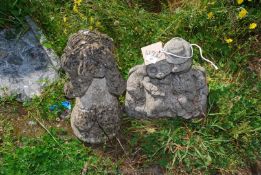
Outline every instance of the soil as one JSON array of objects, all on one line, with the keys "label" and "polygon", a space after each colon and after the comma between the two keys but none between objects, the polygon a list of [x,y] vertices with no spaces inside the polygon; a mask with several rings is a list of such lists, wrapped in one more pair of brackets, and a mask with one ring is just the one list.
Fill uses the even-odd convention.
[{"label": "soil", "polygon": [[[0,106],[0,121],[5,121],[11,124],[12,128],[12,133],[14,137],[19,138],[23,136],[28,137],[39,137],[47,132],[45,130],[38,121],[30,115],[30,111],[27,111],[25,107],[23,107],[21,103],[16,102],[13,104],[5,104],[4,106]],[[45,121],[37,119],[47,128],[47,129],[52,127],[57,128],[63,128],[68,135],[73,135],[72,129],[71,129],[69,121],[65,120],[57,121]],[[0,128],[3,128],[4,128],[6,124],[5,122],[1,122],[0,124]],[[0,129],[0,136],[4,134],[1,131],[3,132],[3,129],[2,130]]]}]

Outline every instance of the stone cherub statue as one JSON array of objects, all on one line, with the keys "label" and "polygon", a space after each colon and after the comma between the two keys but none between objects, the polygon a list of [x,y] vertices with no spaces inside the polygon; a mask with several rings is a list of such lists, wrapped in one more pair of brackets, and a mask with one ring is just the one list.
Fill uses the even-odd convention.
[{"label": "stone cherub statue", "polygon": [[71,126],[76,136],[83,141],[89,143],[100,143],[114,136],[117,132],[119,128],[119,120],[120,110],[117,96],[121,95],[126,90],[126,84],[117,68],[113,53],[113,44],[112,39],[103,34],[96,32],[92,32],[85,30],[80,30],[78,33],[74,34],[70,37],[62,57],[62,67],[69,76],[70,80],[71,81],[66,84],[64,89],[67,97],[70,98],[76,97],[76,103],[71,115]]},{"label": "stone cherub statue", "polygon": [[125,109],[129,116],[132,116],[138,118],[148,118],[171,117],[179,116],[187,119],[206,114],[207,106],[208,87],[207,87],[205,71],[202,67],[192,67],[192,57],[193,53],[192,46],[186,41],[180,38],[174,38],[165,44],[163,51],[167,58],[153,64],[145,65],[138,65],[132,68],[129,72],[129,77],[127,83],[127,88],[125,105]]}]

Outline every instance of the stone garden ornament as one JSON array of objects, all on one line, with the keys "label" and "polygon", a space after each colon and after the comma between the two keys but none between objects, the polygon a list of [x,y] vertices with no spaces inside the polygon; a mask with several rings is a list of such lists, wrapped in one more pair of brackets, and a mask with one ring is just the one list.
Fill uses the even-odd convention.
[{"label": "stone garden ornament", "polygon": [[85,30],[80,30],[78,33],[74,34],[70,37],[62,57],[62,66],[66,73],[68,74],[70,81],[66,84],[64,89],[67,97],[72,98],[76,97],[76,103],[71,115],[71,126],[76,136],[81,140],[88,143],[98,143],[103,142],[112,137],[117,133],[119,126],[120,109],[118,99],[117,97],[123,93],[126,88],[126,84],[117,68],[113,53],[113,44],[112,39],[105,35],[97,32],[92,32]]},{"label": "stone garden ornament", "polygon": [[140,118],[149,118],[172,117],[180,116],[186,119],[192,118],[198,116],[206,116],[208,90],[205,71],[203,67],[192,67],[193,50],[192,46],[195,46],[199,48],[202,59],[210,63],[217,69],[217,66],[212,62],[203,57],[201,48],[195,44],[191,44],[181,38],[173,38],[163,46],[161,42],[156,43],[146,47],[142,48],[145,64],[134,66],[129,72],[129,77],[127,83],[127,88],[125,105],[125,109],[129,116]]}]

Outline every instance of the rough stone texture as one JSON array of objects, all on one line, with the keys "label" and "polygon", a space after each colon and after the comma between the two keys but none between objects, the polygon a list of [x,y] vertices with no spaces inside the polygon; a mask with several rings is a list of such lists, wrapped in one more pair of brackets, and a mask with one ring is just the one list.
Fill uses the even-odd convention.
[{"label": "rough stone texture", "polygon": [[116,134],[119,128],[119,116],[120,110],[118,101],[117,97],[114,96],[109,93],[105,78],[100,79],[95,77],[92,82],[84,96],[76,98],[76,104],[72,112],[71,118],[71,122],[73,130],[76,136],[85,142],[92,143],[99,143],[112,137]]},{"label": "rough stone texture", "polygon": [[46,48],[41,44],[37,38],[42,35],[39,30],[30,18],[26,18],[30,27],[28,31],[21,36],[18,36],[17,32],[13,29],[4,29],[0,31],[0,97],[12,95],[17,95],[18,100],[25,100],[31,98],[35,95],[40,95],[43,88],[49,83],[53,82],[58,78],[58,74],[56,70],[59,69],[59,65],[57,57],[52,50]]},{"label": "rough stone texture", "polygon": [[[164,50],[173,54],[178,55],[176,56],[190,57],[192,56],[192,52],[190,43],[189,43],[183,39],[178,37],[176,37],[167,42],[164,46]],[[190,58],[181,58],[170,55],[166,55],[169,63],[177,64],[181,64],[186,62]]]},{"label": "rough stone texture", "polygon": [[65,86],[64,90],[68,98],[76,97],[76,103],[71,116],[71,125],[76,136],[83,141],[90,143],[100,143],[114,136],[117,132],[119,128],[119,122],[120,110],[118,100],[116,96],[120,95],[126,90],[126,84],[124,80],[121,76],[117,68],[113,53],[113,46],[112,39],[104,35],[97,32],[91,32],[84,30],[82,30],[70,37],[62,57],[62,66],[69,76],[70,80]]},{"label": "rough stone texture", "polygon": [[170,53],[180,56],[185,57],[187,57],[188,58],[181,58],[166,54],[166,59],[168,63],[174,64],[172,71],[173,73],[180,72],[184,72],[189,70],[190,68],[191,70],[192,63],[192,59],[188,57],[192,57],[192,52],[190,44],[188,42],[181,38],[173,38],[165,44],[163,50]]},{"label": "rough stone texture", "polygon": [[126,87],[124,79],[121,76],[117,68],[113,53],[112,54],[113,46],[112,39],[103,34],[86,31],[81,30],[77,33],[71,36],[68,43],[66,48],[62,57],[62,66],[64,70],[69,74],[70,81],[65,87],[65,92],[68,98],[79,97],[83,96],[87,90],[91,83],[93,78],[106,78],[106,83],[109,89],[109,92],[115,95],[121,95],[125,91]]},{"label": "rough stone texture", "polygon": [[[202,67],[195,67],[191,68],[192,63],[192,59],[185,59],[185,61],[175,60],[175,58],[170,58],[174,60],[170,63],[169,59],[162,60],[154,64],[147,65],[137,65],[129,71],[129,77],[127,83],[127,88],[125,106],[126,111],[129,116],[140,118],[174,117],[179,116],[187,119],[201,115],[205,115],[207,107],[207,103],[208,87],[207,87],[205,71]],[[180,45],[180,40],[176,40]],[[186,51],[181,51],[181,53],[186,53]],[[189,49],[188,47],[184,47],[184,49]]]}]

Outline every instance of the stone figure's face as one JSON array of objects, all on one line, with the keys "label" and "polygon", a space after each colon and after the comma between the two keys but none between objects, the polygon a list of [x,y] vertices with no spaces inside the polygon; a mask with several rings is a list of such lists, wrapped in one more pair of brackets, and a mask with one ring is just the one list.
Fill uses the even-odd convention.
[{"label": "stone figure's face", "polygon": [[[66,92],[68,92],[67,96],[82,96],[90,84],[93,78],[101,78],[105,77],[105,66],[111,62],[113,62],[108,58],[113,57],[111,50],[113,46],[112,40],[106,36],[101,34],[87,31],[80,31],[77,33],[72,35],[68,41],[67,46],[65,49],[65,52],[62,57],[62,66],[70,78],[70,85],[67,85]],[[74,92],[74,94],[70,94],[70,92]]]},{"label": "stone figure's face", "polygon": [[124,92],[126,87],[124,79],[121,76],[118,70],[114,59],[113,48],[113,44],[112,39],[105,35],[98,32],[93,32],[82,30],[77,33],[73,34],[69,39],[61,59],[62,67],[69,76],[70,82],[66,85],[65,90],[66,96],[69,98],[75,97],[79,97],[83,96],[95,78],[106,78],[107,85],[111,94],[120,95]]},{"label": "stone figure's face", "polygon": [[172,64],[169,63],[165,60],[161,60],[163,61],[160,61],[154,64],[147,65],[146,70],[149,77],[153,78],[162,79],[164,78],[171,73],[172,68]]},{"label": "stone figure's face", "polygon": [[190,58],[189,60],[185,62],[180,64],[176,64],[170,63],[166,60],[162,60],[154,64],[150,64],[146,66],[146,71],[149,77],[152,78],[162,79],[164,78],[171,73],[179,73],[186,72],[191,69],[192,64],[192,60]]}]

